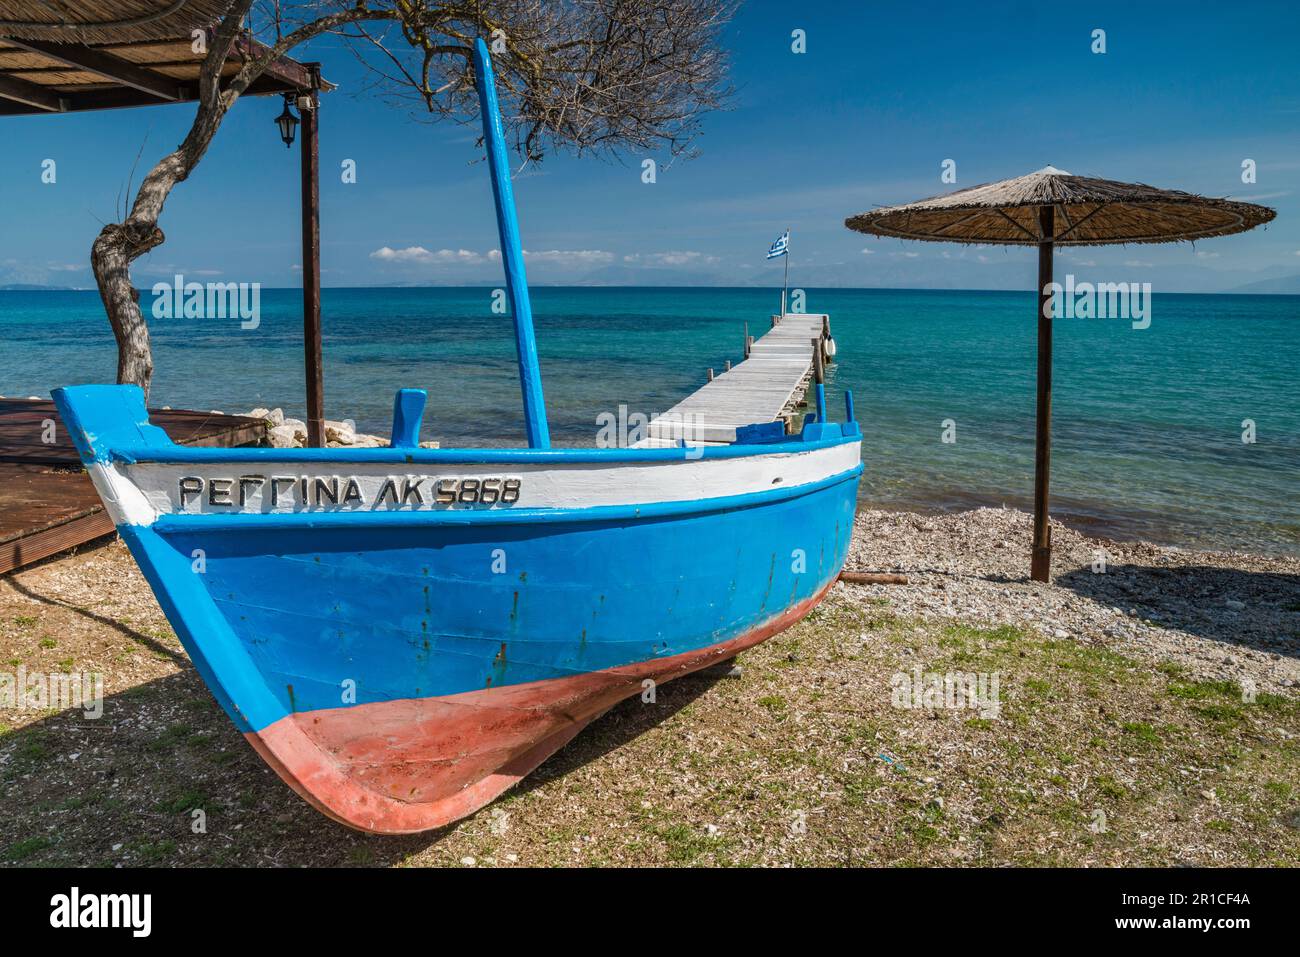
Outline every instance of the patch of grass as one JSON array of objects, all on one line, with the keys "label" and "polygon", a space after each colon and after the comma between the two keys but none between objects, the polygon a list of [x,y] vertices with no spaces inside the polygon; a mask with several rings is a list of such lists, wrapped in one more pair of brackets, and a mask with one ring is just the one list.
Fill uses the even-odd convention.
[{"label": "patch of grass", "polygon": [[15,861],[21,861],[32,856],[40,851],[52,846],[52,841],[46,836],[34,836],[14,843],[9,846],[6,852],[8,859]]},{"label": "patch of grass", "polygon": [[1294,792],[1293,786],[1288,782],[1277,780],[1270,780],[1264,784],[1264,788],[1274,796],[1283,801],[1289,800]]},{"label": "patch of grass", "polygon": [[1142,722],[1125,722],[1121,724],[1121,729],[1124,733],[1133,737],[1145,744],[1159,744],[1161,740],[1159,733],[1152,725]]},{"label": "patch of grass", "polygon": [[156,841],[136,841],[129,846],[142,864],[148,865],[160,863],[175,853],[176,845],[174,841],[167,839]]},{"label": "patch of grass", "polygon": [[34,616],[24,615],[14,616],[13,622],[20,627],[31,627],[37,624],[38,619]]},{"label": "patch of grass", "polygon": [[758,698],[757,703],[768,710],[777,713],[784,712],[787,706],[785,699],[778,695],[766,695]]},{"label": "patch of grass", "polygon": [[1128,796],[1128,789],[1109,775],[1100,775],[1094,780],[1094,785],[1100,794],[1113,800],[1120,800]]},{"label": "patch of grass", "polygon": [[49,636],[43,636],[39,642],[39,647],[43,649],[48,650],[55,648],[57,645],[57,640]]},{"label": "patch of grass", "polygon": [[179,747],[187,741],[194,733],[194,729],[188,725],[177,723],[169,726],[153,740],[149,744],[150,749],[156,751],[168,751]]},{"label": "patch of grass", "polygon": [[1252,705],[1275,715],[1289,715],[1294,716],[1300,713],[1300,704],[1296,700],[1272,693],[1259,693]]},{"label": "patch of grass", "polygon": [[1207,703],[1193,706],[1190,710],[1194,713],[1208,720],[1216,723],[1233,725],[1238,724],[1245,720],[1245,715],[1242,706],[1219,703]]},{"label": "patch of grass", "polygon": [[650,831],[663,843],[669,862],[678,865],[691,865],[711,851],[715,852],[726,848],[731,843],[722,837],[710,837],[707,833],[681,822],[653,828]]},{"label": "patch of grass", "polygon": [[197,809],[205,808],[210,798],[201,791],[191,789],[180,792],[158,803],[159,809],[169,813],[178,814]]},{"label": "patch of grass", "polygon": [[1177,698],[1200,701],[1215,698],[1233,698],[1240,700],[1242,696],[1241,688],[1236,682],[1228,681],[1191,681],[1171,683],[1168,689],[1168,694]]}]

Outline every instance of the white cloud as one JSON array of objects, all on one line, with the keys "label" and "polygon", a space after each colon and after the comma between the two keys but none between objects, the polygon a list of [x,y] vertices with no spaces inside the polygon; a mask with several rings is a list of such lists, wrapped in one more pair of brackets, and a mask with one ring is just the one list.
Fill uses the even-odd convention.
[{"label": "white cloud", "polygon": [[486,257],[474,251],[463,249],[441,249],[433,252],[422,246],[410,246],[400,249],[384,246],[370,253],[370,258],[383,262],[402,264],[416,263],[421,264],[440,264],[451,263],[474,264],[484,262]]},{"label": "white cloud", "polygon": [[1123,265],[1132,268],[1151,268],[1154,263],[1140,260],[1131,259],[1124,261]]},{"label": "white cloud", "polygon": [[1221,253],[1201,250],[1196,252],[1196,257],[1204,259],[1209,258],[1218,258]]},{"label": "white cloud", "polygon": [[548,263],[560,265],[590,265],[607,264],[615,258],[613,253],[599,250],[565,250],[554,249],[533,251],[524,250],[525,260],[541,263]]},{"label": "white cloud", "polygon": [[718,262],[718,257],[708,255],[695,251],[668,251],[644,254],[640,253],[625,255],[623,261],[630,264],[642,264],[654,266],[674,266],[712,264]]},{"label": "white cloud", "polygon": [[170,279],[177,275],[185,277],[203,276],[208,277],[223,275],[223,271],[216,269],[191,269],[174,264],[150,263],[136,267],[136,271],[142,274],[164,276]]},{"label": "white cloud", "polygon": [[874,255],[874,250],[867,248],[863,248],[860,252],[864,255]]},{"label": "white cloud", "polygon": [[[493,249],[483,253],[463,248],[430,250],[420,244],[399,248],[384,246],[370,253],[369,258],[383,263],[397,265],[451,265],[474,266],[500,263],[502,257],[499,250]],[[572,250],[551,249],[547,250],[523,250],[525,260],[529,263],[576,267],[608,264],[616,258],[613,253],[600,250]]]}]

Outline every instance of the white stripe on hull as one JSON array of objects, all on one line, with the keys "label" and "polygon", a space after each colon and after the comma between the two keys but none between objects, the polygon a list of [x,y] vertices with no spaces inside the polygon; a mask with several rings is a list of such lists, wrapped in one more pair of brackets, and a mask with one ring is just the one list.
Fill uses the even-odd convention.
[{"label": "white stripe on hull", "polygon": [[[398,463],[348,463],[277,461],[191,464],[145,463],[126,465],[94,462],[88,470],[115,524],[150,525],[162,514],[275,514],[389,511],[500,510],[543,508],[580,508],[702,500],[807,485],[854,468],[859,464],[860,442],[801,452],[658,462],[575,463],[443,463],[404,471]],[[493,480],[518,480],[518,498],[507,504],[445,504],[437,502],[438,483]],[[338,504],[320,495],[319,478],[327,489],[337,489]],[[351,482],[356,494],[345,505],[344,496]]]}]

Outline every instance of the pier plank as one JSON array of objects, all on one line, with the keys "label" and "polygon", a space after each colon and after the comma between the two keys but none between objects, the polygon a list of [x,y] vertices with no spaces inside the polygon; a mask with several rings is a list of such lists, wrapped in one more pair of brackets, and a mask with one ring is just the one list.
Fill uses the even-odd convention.
[{"label": "pier plank", "polygon": [[726,370],[716,374],[699,389],[655,419],[647,427],[646,438],[635,444],[640,447],[665,447],[675,445],[680,440],[701,444],[727,444],[735,441],[737,427],[775,421],[790,416],[807,389],[813,368],[813,338],[820,338],[828,318],[822,314],[789,314],[782,318],[760,337],[753,340],[748,357]]}]

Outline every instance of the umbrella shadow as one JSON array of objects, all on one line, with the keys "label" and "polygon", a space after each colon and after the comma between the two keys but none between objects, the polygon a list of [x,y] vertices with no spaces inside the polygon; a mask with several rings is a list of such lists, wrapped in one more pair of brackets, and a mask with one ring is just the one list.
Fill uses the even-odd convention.
[{"label": "umbrella shadow", "polygon": [[[251,748],[221,710],[192,667],[103,698],[102,717],[92,720],[80,706],[65,709],[0,736],[0,797],[8,809],[0,818],[0,863],[11,865],[114,866],[388,866],[434,846],[455,829],[457,824],[415,835],[379,836],[361,833],[324,817],[289,788]],[[717,678],[691,676],[659,686],[653,706],[634,697],[613,707],[508,794],[526,793],[599,759],[685,707],[709,689]],[[491,813],[492,803],[477,813]]]},{"label": "umbrella shadow", "polygon": [[1300,575],[1199,565],[1160,567],[1125,564],[1112,566],[1102,575],[1085,566],[1054,577],[1054,585],[1069,589],[1100,604],[1132,612],[1133,617],[1161,627],[1175,629],[1223,643],[1273,654],[1300,657]]}]

